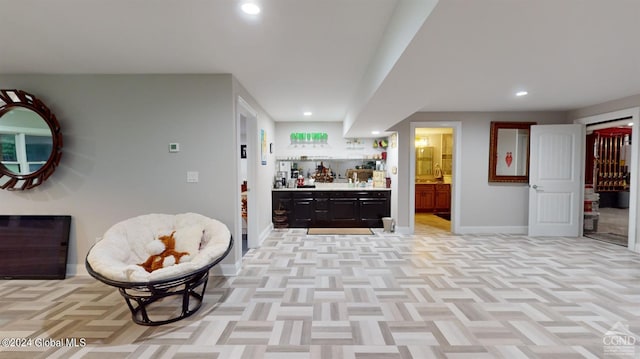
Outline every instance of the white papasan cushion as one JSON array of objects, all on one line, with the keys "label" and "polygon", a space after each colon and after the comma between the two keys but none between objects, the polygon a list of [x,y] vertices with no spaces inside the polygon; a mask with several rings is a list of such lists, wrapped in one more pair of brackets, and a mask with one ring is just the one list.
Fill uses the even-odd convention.
[{"label": "white papasan cushion", "polygon": [[[114,225],[106,231],[102,239],[95,244],[87,256],[87,260],[94,271],[107,278],[115,281],[130,282],[144,282],[160,280],[185,274],[198,270],[210,263],[224,254],[229,245],[230,233],[226,225],[219,221],[196,213],[185,213],[176,215],[162,214],[149,214],[131,218],[120,222]],[[138,264],[143,262],[150,256],[147,252],[146,245],[160,236],[169,234],[176,230],[176,248],[189,249],[190,260],[148,273]],[[195,243],[194,236],[199,230],[202,234],[202,240],[198,247]],[[179,239],[183,239],[182,244],[178,244]],[[191,253],[195,249],[198,253]]]}]

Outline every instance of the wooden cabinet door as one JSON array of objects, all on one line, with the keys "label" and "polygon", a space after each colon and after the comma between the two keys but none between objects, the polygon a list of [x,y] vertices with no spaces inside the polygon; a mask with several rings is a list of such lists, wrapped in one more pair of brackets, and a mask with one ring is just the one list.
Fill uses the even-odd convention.
[{"label": "wooden cabinet door", "polygon": [[420,210],[422,210],[424,206],[423,202],[423,198],[421,186],[420,185],[416,185],[415,188],[415,209],[419,211]]},{"label": "wooden cabinet door", "polygon": [[426,212],[433,212],[435,209],[435,186],[432,184],[417,184],[415,192],[416,197],[415,204],[415,209],[419,211]]},{"label": "wooden cabinet door", "polygon": [[437,184],[435,191],[435,211],[439,213],[450,213],[450,196],[451,198],[450,189],[450,184]]},{"label": "wooden cabinet door", "polygon": [[384,199],[378,199],[368,198],[366,199],[360,199],[359,203],[360,207],[360,218],[362,222],[363,227],[369,227],[378,228],[382,227],[382,217],[388,216],[389,214],[387,210],[387,201]]},{"label": "wooden cabinet door", "polygon": [[315,206],[314,210],[315,210],[314,226],[321,227],[325,227],[330,224],[329,203],[329,198],[319,198],[315,197]]},{"label": "wooden cabinet door", "polygon": [[314,203],[314,196],[313,192],[307,191],[302,192],[293,192],[293,208],[290,215],[293,220],[293,224],[292,227],[297,228],[305,228],[310,226],[314,220],[314,212],[315,208]]},{"label": "wooden cabinet door", "polygon": [[272,210],[282,210],[291,211],[292,207],[292,201],[291,192],[272,192]]},{"label": "wooden cabinet door", "polygon": [[331,223],[337,227],[357,227],[360,221],[359,216],[358,199],[354,197],[345,197],[343,198],[331,198],[330,203],[330,211]]},{"label": "wooden cabinet door", "polygon": [[314,212],[313,199],[293,199],[293,209],[290,215],[290,221],[292,218],[293,222],[292,227],[297,228],[304,228],[309,227],[313,220],[314,216]]}]

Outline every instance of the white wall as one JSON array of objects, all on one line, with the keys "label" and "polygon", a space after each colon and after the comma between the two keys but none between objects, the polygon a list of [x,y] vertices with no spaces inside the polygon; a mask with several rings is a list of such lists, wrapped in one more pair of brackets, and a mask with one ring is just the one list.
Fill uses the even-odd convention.
[{"label": "white wall", "polygon": [[[69,263],[82,268],[86,254],[92,243],[116,222],[134,216],[147,213],[164,213],[197,212],[220,220],[232,229],[237,214],[230,210],[236,200],[238,181],[228,175],[230,168],[237,168],[238,160],[231,153],[239,153],[234,112],[232,75],[0,75],[0,88],[15,88],[25,90],[41,98],[58,117],[64,138],[63,156],[58,169],[43,185],[25,192],[0,191],[0,212],[7,214],[67,214],[72,216]],[[199,171],[199,183],[186,183],[186,171]],[[180,142],[180,153],[168,153],[169,142]],[[224,263],[234,262],[239,259],[230,257]],[[240,233],[233,234],[239,241]]]},{"label": "white wall", "polygon": [[[383,151],[378,148],[373,148],[373,138],[359,138],[360,144],[347,143],[350,139],[345,139],[342,134],[343,125],[342,122],[277,122],[275,126],[275,140],[274,144],[275,148],[274,153],[277,158],[304,155],[311,157],[350,158],[363,158],[363,156],[379,154]],[[290,139],[290,134],[293,132],[312,133],[317,132],[323,132],[328,134],[328,145],[312,145],[308,144],[300,145],[292,145]]]},{"label": "white wall", "polygon": [[635,107],[640,107],[640,94],[630,96],[583,108],[568,112],[568,117],[571,122],[578,119],[591,116],[612,112]]},{"label": "white wall", "polygon": [[461,161],[462,172],[454,175],[461,176],[461,189],[460,221],[459,225],[464,232],[511,230],[526,226],[528,219],[528,190],[526,184],[488,183],[488,168],[490,121],[538,122],[538,124],[567,123],[565,112],[468,112],[434,113],[418,112],[390,129],[398,132],[400,146],[399,151],[398,194],[398,226],[409,227],[410,210],[409,205],[410,187],[409,166],[415,166],[409,163],[409,151],[412,151],[413,135],[410,128],[412,122],[458,121],[462,123],[462,152],[456,155],[456,161]]},{"label": "white wall", "polygon": [[[261,129],[265,131],[267,142],[267,149],[266,153],[267,165],[262,165],[260,161],[260,143],[256,143],[253,147],[254,151],[252,158],[257,160],[252,163],[247,163],[247,167],[252,167],[255,172],[256,183],[249,183],[248,186],[253,191],[250,198],[258,203],[253,204],[249,203],[249,209],[253,209],[252,213],[247,213],[251,218],[251,225],[256,227],[249,230],[249,234],[255,233],[259,237],[258,242],[260,242],[266,238],[271,228],[271,197],[272,179],[275,172],[275,154],[269,153],[269,143],[274,142],[275,132],[275,125],[273,121],[259,104],[238,81],[234,77],[234,100],[237,102],[239,96],[251,106],[252,110],[256,112],[258,133],[254,133],[256,139],[260,140],[259,133]],[[242,178],[239,178],[237,184],[241,184]],[[251,138],[250,134],[247,134],[247,140]],[[233,153],[238,153],[239,149]],[[240,243],[238,240],[238,250]],[[237,213],[241,213],[239,209]]]}]

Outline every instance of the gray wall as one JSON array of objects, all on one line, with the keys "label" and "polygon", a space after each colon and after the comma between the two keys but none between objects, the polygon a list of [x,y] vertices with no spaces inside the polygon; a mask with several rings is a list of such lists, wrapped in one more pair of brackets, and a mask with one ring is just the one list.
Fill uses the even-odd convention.
[{"label": "gray wall", "polygon": [[475,232],[509,230],[515,228],[527,226],[528,218],[528,190],[526,184],[500,184],[488,182],[488,168],[490,121],[499,121],[537,122],[539,124],[548,124],[567,123],[566,112],[444,112],[437,113],[417,112],[391,129],[398,132],[399,153],[398,178],[400,185],[398,189],[398,226],[408,227],[411,208],[409,208],[410,187],[409,166],[415,165],[409,163],[409,152],[412,148],[411,122],[459,121],[462,126],[462,149],[460,154],[456,154],[456,160],[461,162],[462,173],[456,174],[461,177],[461,207],[456,209],[460,212],[460,226],[464,232]]},{"label": "gray wall", "polygon": [[[227,170],[236,168],[237,139],[236,132],[234,88],[232,75],[0,75],[0,88],[15,88],[24,90],[41,98],[58,117],[64,138],[63,156],[58,170],[42,185],[30,191],[0,191],[0,211],[5,214],[68,214],[73,216],[70,246],[69,263],[83,265],[86,253],[95,240],[116,222],[139,214],[195,212],[221,220],[231,229],[237,220],[235,210],[237,179]],[[199,171],[199,183],[186,183],[186,171]],[[169,142],[180,142],[180,153],[168,153]],[[226,262],[234,262],[239,258],[227,258]]]},{"label": "gray wall", "polygon": [[592,116],[616,111],[636,107],[640,107],[640,94],[636,95],[630,96],[624,98],[618,99],[595,105],[575,110],[568,113],[568,118],[572,121],[580,118]]}]

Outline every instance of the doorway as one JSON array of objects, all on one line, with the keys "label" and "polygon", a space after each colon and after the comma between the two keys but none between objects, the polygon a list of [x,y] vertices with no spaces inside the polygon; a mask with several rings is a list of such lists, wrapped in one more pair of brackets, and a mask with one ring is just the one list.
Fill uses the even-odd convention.
[{"label": "doorway", "polygon": [[[594,161],[600,161],[605,167],[596,169],[591,165],[587,164],[588,160],[585,157],[585,186],[589,185],[587,177],[591,178],[594,188],[585,187],[586,191],[585,200],[591,200],[592,211],[588,211],[589,202],[585,203],[585,210],[583,236],[596,237],[598,232],[610,233],[610,229],[614,227],[622,232],[626,231],[626,247],[635,252],[640,252],[637,229],[638,215],[638,177],[639,149],[637,145],[640,132],[631,130],[628,144],[622,137],[622,145],[618,145],[620,152],[616,155],[614,150],[610,157],[609,152],[613,149],[611,144],[613,140],[608,139],[597,143],[598,149],[602,142],[603,148],[602,152],[597,154],[599,158],[594,154]],[[592,132],[601,129],[624,126],[636,128],[640,125],[640,108],[636,107],[627,109],[579,119],[575,122],[583,124]],[[596,215],[593,210],[593,198],[598,199]],[[595,147],[590,146],[587,139],[587,151],[593,151]],[[612,176],[619,171],[625,174],[624,178],[618,175]],[[603,194],[605,189],[609,192],[616,192],[615,195]],[[616,223],[611,220],[614,216],[618,220],[625,221]],[[591,192],[600,194],[598,196],[588,197]],[[624,237],[618,244],[624,245]],[[622,154],[622,148],[626,145],[628,146]],[[604,235],[596,239],[603,240]],[[624,197],[619,202],[618,196]],[[604,149],[606,143],[608,149]],[[620,160],[624,161],[621,166]],[[588,168],[592,169],[590,174]]]},{"label": "doorway", "polygon": [[630,178],[629,166],[631,162],[632,144],[632,126],[631,117],[587,125],[586,139],[585,174],[584,236],[590,238],[626,247],[628,247]]},{"label": "doorway", "polygon": [[241,246],[237,246],[239,257],[245,255],[249,249],[254,247],[258,237],[254,222],[256,212],[254,195],[251,191],[251,187],[255,185],[256,181],[255,176],[255,169],[258,159],[257,150],[257,117],[256,113],[246,101],[242,97],[238,97],[237,109],[238,151],[238,156],[240,160],[238,168],[238,194],[240,206],[240,210],[238,213],[238,225],[241,229],[236,233],[242,233],[242,237]]},{"label": "doorway", "polygon": [[440,231],[451,232],[452,196],[453,165],[454,131],[453,127],[418,127],[413,131],[414,139],[413,161],[414,167],[414,218],[413,225],[415,234],[428,234]]}]

